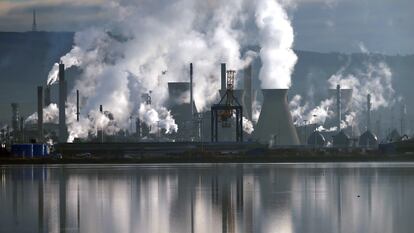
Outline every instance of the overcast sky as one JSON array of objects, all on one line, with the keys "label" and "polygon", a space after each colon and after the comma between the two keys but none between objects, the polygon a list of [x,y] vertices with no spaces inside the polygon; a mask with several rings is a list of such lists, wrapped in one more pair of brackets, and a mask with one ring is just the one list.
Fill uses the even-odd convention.
[{"label": "overcast sky", "polygon": [[[283,0],[290,3],[289,11],[296,35],[295,48],[298,49],[325,52],[358,52],[362,50],[390,54],[414,54],[414,0]],[[36,9],[37,13],[38,29],[49,31],[76,31],[89,26],[105,23],[110,16],[106,11],[109,0],[0,0],[0,31],[26,31],[31,30],[32,18],[32,10]]]}]

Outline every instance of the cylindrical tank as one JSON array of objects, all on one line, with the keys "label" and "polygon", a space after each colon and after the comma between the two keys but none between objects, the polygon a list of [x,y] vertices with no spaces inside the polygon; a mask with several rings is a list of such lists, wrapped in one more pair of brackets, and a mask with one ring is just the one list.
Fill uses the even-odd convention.
[{"label": "cylindrical tank", "polygon": [[339,133],[333,136],[333,146],[338,147],[349,147],[351,142],[351,141],[348,135],[342,130]]},{"label": "cylindrical tank", "polygon": [[324,136],[319,132],[317,131],[315,131],[308,137],[307,142],[308,145],[317,146],[321,147],[326,145],[326,141]]},{"label": "cylindrical tank", "polygon": [[379,146],[378,145],[378,140],[376,136],[369,130],[366,131],[366,132],[362,134],[359,138],[359,146],[364,147],[368,147],[370,148]]},{"label": "cylindrical tank", "polygon": [[287,93],[288,89],[263,89],[263,103],[261,111],[257,125],[255,130],[253,134],[253,138],[263,143],[267,143],[271,140],[274,140],[274,145],[299,145],[299,139],[295,128],[293,122],[291,114],[288,107],[287,97]]}]

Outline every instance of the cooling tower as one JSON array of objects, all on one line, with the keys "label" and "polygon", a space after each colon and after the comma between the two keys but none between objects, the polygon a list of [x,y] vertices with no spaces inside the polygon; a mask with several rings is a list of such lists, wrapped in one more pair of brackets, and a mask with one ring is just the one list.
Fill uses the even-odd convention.
[{"label": "cooling tower", "polygon": [[288,107],[287,96],[287,89],[263,89],[263,102],[262,109],[260,115],[253,137],[263,143],[269,143],[270,140],[273,139],[275,145],[299,145],[299,139],[295,127],[294,128],[292,117]]},{"label": "cooling tower", "polygon": [[168,107],[175,121],[178,126],[178,131],[176,135],[175,134],[177,140],[188,140],[192,134],[193,122],[192,113],[192,107],[195,114],[197,111],[194,102],[192,104],[193,106],[190,105],[190,84],[187,82],[168,82],[169,100]]}]

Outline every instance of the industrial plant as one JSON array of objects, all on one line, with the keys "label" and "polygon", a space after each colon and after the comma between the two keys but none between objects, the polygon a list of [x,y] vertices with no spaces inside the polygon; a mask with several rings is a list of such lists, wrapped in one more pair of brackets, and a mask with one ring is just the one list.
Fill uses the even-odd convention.
[{"label": "industrial plant", "polygon": [[[289,150],[296,154],[312,151],[318,155],[327,151],[347,151],[352,154],[360,151],[404,153],[412,151],[414,140],[403,133],[405,110],[401,111],[401,132],[395,129],[382,138],[377,136],[371,125],[371,94],[366,95],[366,130],[359,135],[355,135],[352,128],[342,126],[344,113],[352,106],[352,89],[343,89],[338,84],[334,90],[329,90],[335,102],[334,118],[326,122],[334,130],[326,130],[324,125],[310,122],[295,126],[289,106],[288,89],[272,89],[252,90],[252,65],[250,64],[241,71],[229,70],[223,62],[219,68],[221,88],[217,92],[217,101],[206,111],[199,111],[196,106],[193,94],[194,86],[193,81],[196,76],[196,67],[189,63],[188,82],[168,82],[168,97],[167,108],[177,126],[175,131],[169,132],[157,122],[156,126],[147,124],[146,120],[138,116],[130,116],[130,129],[120,130],[115,133],[109,133],[105,127],[111,127],[111,122],[105,125],[96,127],[96,133],[90,133],[86,138],[76,138],[68,142],[68,114],[77,114],[73,117],[79,123],[82,110],[82,93],[76,89],[76,111],[68,111],[67,100],[68,96],[65,66],[61,61],[58,71],[58,119],[44,119],[50,117],[43,111],[52,104],[50,85],[37,87],[37,110],[35,121],[28,121],[19,114],[19,103],[11,103],[12,117],[9,128],[1,130],[2,152],[18,158],[41,158],[50,156],[69,157],[83,156],[131,158],[162,155],[183,156],[188,153],[197,155],[230,153],[246,155],[261,148],[276,154],[282,150]],[[254,103],[257,102],[255,93],[261,93],[263,98],[258,120],[253,120]],[[110,121],[116,117],[109,110],[105,110],[106,106],[100,105],[98,111]],[[143,104],[150,109],[152,102],[152,90],[142,96]],[[243,89],[235,89],[239,77],[243,79]]]}]

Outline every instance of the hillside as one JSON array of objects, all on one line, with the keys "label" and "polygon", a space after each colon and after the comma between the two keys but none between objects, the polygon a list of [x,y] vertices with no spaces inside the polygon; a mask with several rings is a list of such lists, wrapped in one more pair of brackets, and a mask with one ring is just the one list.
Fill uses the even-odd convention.
[{"label": "hillside", "polygon": [[[54,62],[71,49],[74,33],[68,32],[28,32],[24,33],[0,32],[0,122],[8,122],[10,118],[10,102],[17,102],[21,104],[21,114],[26,115],[34,112],[36,104],[36,86],[45,83],[47,75]],[[414,82],[413,72],[414,66],[414,56],[386,56],[378,54],[371,55],[359,54],[321,53],[305,51],[297,51],[298,61],[293,75],[290,95],[294,94],[309,95],[310,89],[314,89],[316,99],[321,98],[327,87],[326,80],[333,74],[344,67],[350,72],[361,68],[370,61],[385,61],[391,69],[393,76],[393,84],[396,91],[405,99],[414,99],[414,93],[412,89]],[[253,69],[254,74],[257,78],[260,61],[255,61]],[[414,108],[414,102],[408,101],[408,110],[411,115]],[[253,86],[257,88],[261,85],[255,80]],[[57,90],[52,90],[55,99]]]}]

